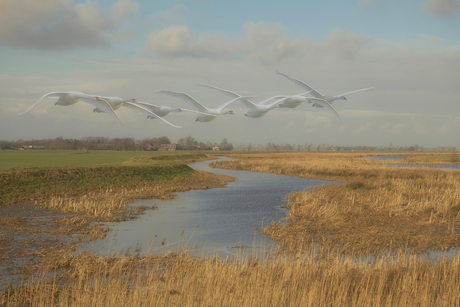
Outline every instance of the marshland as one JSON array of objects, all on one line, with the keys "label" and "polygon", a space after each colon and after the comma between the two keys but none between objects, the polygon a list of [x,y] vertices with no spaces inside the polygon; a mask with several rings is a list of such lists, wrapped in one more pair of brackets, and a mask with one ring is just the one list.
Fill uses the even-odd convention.
[{"label": "marshland", "polygon": [[[222,187],[233,181],[232,177],[212,174],[194,170],[186,164],[215,158],[200,152],[172,153],[119,153],[110,159],[95,157],[102,154],[50,151],[41,153],[33,166],[33,156],[21,157],[14,155],[1,158],[1,196],[0,241],[2,268],[2,291],[0,295],[0,306],[74,306],[78,305],[149,306],[344,306],[404,305],[409,306],[451,306],[460,304],[460,257],[454,252],[460,245],[459,219],[460,205],[460,172],[446,169],[391,167],[397,165],[453,164],[459,161],[458,153],[403,153],[404,160],[383,160],[361,159],[379,153],[257,152],[224,153],[233,160],[209,162],[212,167],[332,181],[341,184],[330,184],[288,193],[282,205],[287,211],[286,219],[266,225],[258,230],[268,238],[277,242],[280,248],[262,257],[224,258],[219,255],[196,257],[183,250],[167,253],[142,255],[136,250],[118,255],[101,255],[76,251],[82,244],[106,236],[109,223],[137,218],[147,212],[155,214],[155,207],[126,205],[133,199],[172,199],[175,192]],[[57,160],[53,155],[68,155]],[[429,258],[428,254],[433,252],[438,256]]]}]

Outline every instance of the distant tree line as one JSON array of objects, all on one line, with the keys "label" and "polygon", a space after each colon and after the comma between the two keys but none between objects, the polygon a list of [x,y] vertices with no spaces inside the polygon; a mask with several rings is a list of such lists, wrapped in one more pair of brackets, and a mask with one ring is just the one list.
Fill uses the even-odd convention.
[{"label": "distant tree line", "polygon": [[207,141],[206,143],[197,141],[193,137],[189,136],[188,137],[179,139],[177,143],[177,148],[180,150],[213,150],[214,147],[219,147],[219,150],[223,150],[230,151],[233,149],[233,145],[230,143],[228,141],[225,137],[220,144],[213,142]]},{"label": "distant tree line", "polygon": [[[145,138],[141,140],[136,140],[133,138],[117,138],[95,137],[85,137],[78,139],[66,139],[59,137],[52,139],[28,140],[20,139],[16,141],[0,141],[0,149],[20,149],[26,146],[27,148],[32,145],[37,146],[43,146],[43,149],[52,150],[76,150],[80,149],[95,150],[108,150],[129,151],[156,150],[163,144],[171,144],[170,138],[164,136],[157,138]],[[207,141],[206,143],[196,141],[193,137],[189,136],[181,139],[177,142],[177,150],[212,150],[216,145],[222,150],[232,150],[234,146],[225,139],[219,144]]]},{"label": "distant tree line", "polygon": [[411,151],[419,152],[428,151],[456,151],[456,147],[446,147],[448,146],[427,148],[418,145],[406,146],[392,146],[392,143],[388,146],[362,146],[358,145],[342,146],[327,144],[308,144],[310,143],[302,144],[277,144],[269,142],[266,144],[236,144],[233,150],[252,151],[256,150],[269,151],[307,151],[311,152],[316,151],[406,151],[404,152]]},{"label": "distant tree line", "polygon": [[[413,151],[417,152],[430,151],[456,151],[456,147],[437,147],[427,148],[418,145],[404,146],[393,146],[391,142],[388,146],[361,146],[357,145],[349,146],[340,146],[329,144],[277,144],[269,142],[266,144],[239,144],[233,145],[225,138],[220,143],[207,141],[205,142],[199,141],[191,136],[179,139],[176,145],[176,150],[211,150],[217,146],[221,150],[229,151],[233,150],[252,151],[256,150],[271,151],[372,151]],[[171,144],[170,138],[164,136],[157,138],[145,138],[141,140],[136,140],[133,138],[120,138],[92,137],[84,137],[80,139],[66,139],[59,137],[52,139],[30,140],[4,141],[0,141],[0,149],[19,149],[23,146],[37,145],[49,150],[75,150],[79,149],[98,150],[140,151],[149,149],[156,150],[163,144]]]}]

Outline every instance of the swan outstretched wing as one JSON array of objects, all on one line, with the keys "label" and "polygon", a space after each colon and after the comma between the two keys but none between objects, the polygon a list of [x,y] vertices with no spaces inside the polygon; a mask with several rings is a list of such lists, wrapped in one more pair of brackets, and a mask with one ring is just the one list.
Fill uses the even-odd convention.
[{"label": "swan outstretched wing", "polygon": [[276,71],[276,73],[283,76],[289,80],[295,83],[308,91],[310,91],[313,96],[317,98],[322,99],[324,98],[324,95],[323,95],[304,82],[289,76],[282,73],[278,71]]},{"label": "swan outstretched wing", "polygon": [[234,92],[227,90],[212,86],[204,84],[199,84],[197,85],[201,86],[216,90],[233,99],[233,98],[237,98],[242,96]]},{"label": "swan outstretched wing", "polygon": [[21,115],[27,112],[40,102],[41,100],[45,98],[56,99],[56,98],[58,99],[64,94],[69,94],[66,92],[51,92],[44,95],[37,100],[28,108],[23,112],[19,114],[21,114]]},{"label": "swan outstretched wing", "polygon": [[170,91],[158,91],[155,93],[158,93],[172,96],[176,97],[193,105],[200,111],[206,112],[209,109],[207,108],[196,100],[187,94],[185,93]]},{"label": "swan outstretched wing", "polygon": [[339,95],[335,95],[338,97],[347,95],[353,93],[367,90],[375,88],[376,87],[369,87],[371,88],[366,88],[353,91],[345,93]]},{"label": "swan outstretched wing", "polygon": [[160,108],[160,106],[156,105],[150,103],[142,102],[136,100],[136,104],[144,107],[151,110]]},{"label": "swan outstretched wing", "polygon": [[129,102],[125,102],[123,105],[128,107],[142,112],[145,113],[150,116],[153,116],[176,128],[182,128],[181,126],[177,126],[173,124],[149,110],[143,106],[139,105],[136,103]]},{"label": "swan outstretched wing", "polygon": [[255,104],[248,99],[255,98],[258,96],[240,96],[233,99],[222,104],[215,108],[218,111],[220,111],[228,105],[236,101],[241,100],[243,104],[249,108],[254,108]]},{"label": "swan outstretched wing", "polygon": [[123,123],[108,101],[103,98],[99,97],[98,96],[94,97],[88,95],[87,97],[81,97],[80,99],[83,101],[92,105],[98,109],[109,115],[123,125]]},{"label": "swan outstretched wing", "polygon": [[194,113],[199,114],[211,116],[215,116],[215,114],[208,114],[210,113],[201,112],[194,110],[180,108],[178,108],[182,111]]},{"label": "swan outstretched wing", "polygon": [[272,97],[271,97],[261,101],[262,102],[255,103],[259,106],[264,104],[265,103],[270,101],[271,100],[275,99],[277,100],[271,103],[266,105],[270,105],[270,106],[281,101],[288,99],[291,96],[274,96]]},{"label": "swan outstretched wing", "polygon": [[311,97],[307,97],[307,99],[311,100],[321,105],[322,106],[326,107],[333,111],[338,118],[342,121],[342,119],[338,112],[331,106],[329,102],[323,99],[315,98]]}]

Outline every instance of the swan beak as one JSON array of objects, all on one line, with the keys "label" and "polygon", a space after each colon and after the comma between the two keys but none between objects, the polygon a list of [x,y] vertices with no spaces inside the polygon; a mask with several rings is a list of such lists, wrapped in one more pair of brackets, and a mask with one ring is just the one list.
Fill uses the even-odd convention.
[{"label": "swan beak", "polygon": [[279,104],[279,108],[284,108],[284,105],[283,104]]},{"label": "swan beak", "polygon": [[136,99],[132,99],[131,98],[132,102],[136,103],[137,102]]}]

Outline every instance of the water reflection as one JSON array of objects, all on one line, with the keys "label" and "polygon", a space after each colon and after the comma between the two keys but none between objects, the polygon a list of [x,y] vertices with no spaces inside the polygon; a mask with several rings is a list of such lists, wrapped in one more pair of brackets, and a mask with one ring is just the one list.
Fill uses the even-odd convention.
[{"label": "water reflection", "polygon": [[365,159],[378,160],[404,160],[403,155],[384,155],[382,156],[372,156],[364,157]]},{"label": "water reflection", "polygon": [[[218,174],[223,174],[235,177],[236,181],[229,184],[224,188],[218,188],[207,190],[200,190],[178,193],[175,199],[166,201],[154,200],[138,200],[129,205],[135,206],[140,205],[151,206],[155,205],[159,208],[153,211],[149,211],[138,219],[109,225],[110,231],[106,239],[97,241],[83,247],[91,252],[101,252],[105,254],[138,250],[142,256],[149,252],[155,252],[176,251],[184,248],[193,248],[197,253],[210,252],[216,252],[222,256],[244,252],[261,256],[264,251],[275,243],[259,233],[257,229],[274,221],[282,221],[287,213],[281,208],[286,195],[294,191],[302,191],[314,186],[330,184],[334,182],[327,181],[244,171],[235,171],[208,168],[209,161],[189,165],[196,169]],[[220,160],[229,160],[221,156]]]}]

